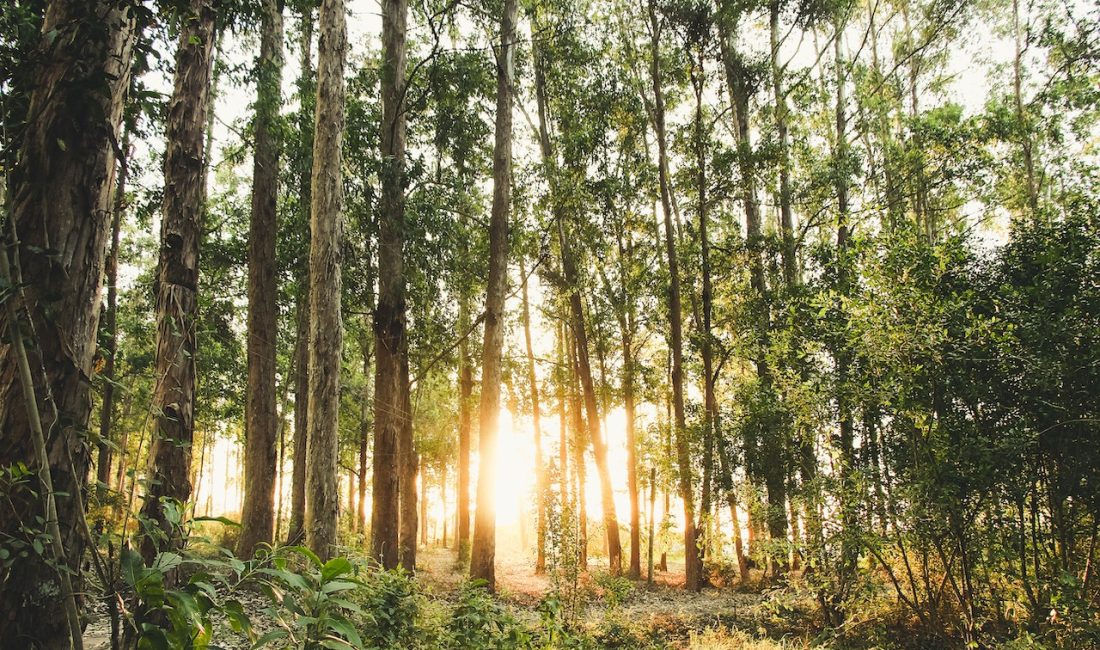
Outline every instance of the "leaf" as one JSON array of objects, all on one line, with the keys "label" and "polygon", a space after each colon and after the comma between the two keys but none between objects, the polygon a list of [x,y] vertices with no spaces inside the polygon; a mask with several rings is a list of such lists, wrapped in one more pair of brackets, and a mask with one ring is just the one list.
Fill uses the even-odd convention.
[{"label": "leaf", "polygon": [[337,557],[331,559],[321,567],[322,578],[322,582],[328,582],[341,575],[352,572],[353,568],[351,563],[345,558],[341,557]]},{"label": "leaf", "polygon": [[194,517],[191,521],[198,522],[215,522],[234,527],[241,527],[240,523],[226,517],[218,517],[203,516],[199,517]]},{"label": "leaf", "polygon": [[356,647],[362,647],[363,643],[358,633],[350,622],[344,619],[336,619],[328,621],[328,628],[341,635]]}]

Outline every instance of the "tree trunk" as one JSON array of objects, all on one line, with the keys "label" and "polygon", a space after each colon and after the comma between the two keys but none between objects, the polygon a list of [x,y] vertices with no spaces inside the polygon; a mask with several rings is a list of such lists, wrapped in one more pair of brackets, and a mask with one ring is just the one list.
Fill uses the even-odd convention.
[{"label": "tree trunk", "polygon": [[310,255],[310,362],[306,483],[306,545],[324,560],[332,555],[336,542],[339,501],[337,474],[339,395],[342,337],[341,298],[341,245],[343,233],[343,189],[341,167],[345,106],[344,69],[347,44],[344,0],[324,0],[320,6],[316,113],[313,155]]},{"label": "tree trunk", "polygon": [[[110,228],[110,199],[115,161],[111,145],[117,134],[129,79],[133,26],[110,1],[54,0],[48,4],[37,51],[41,57],[34,71],[34,89],[29,89],[25,129],[16,163],[7,181],[7,222],[19,244],[12,250],[12,264],[22,271],[24,305],[35,344],[29,352],[39,404],[52,395],[61,423],[55,427],[51,409],[42,425],[51,434],[46,440],[53,488],[70,496],[57,495],[55,502],[66,568],[73,573],[74,590],[82,591],[79,567],[86,543],[81,534],[82,490],[90,458],[79,437],[90,419],[91,397],[88,379],[92,374],[104,262]],[[33,554],[0,571],[0,638],[15,647],[64,645],[69,633],[56,567],[45,555]],[[42,469],[35,460],[30,423],[17,368],[19,360],[14,346],[3,344],[0,353],[0,468],[21,464]],[[0,538],[30,541],[21,530],[23,523],[45,515],[41,486],[34,478],[18,489],[9,490],[0,511]],[[12,330],[5,316],[0,316],[0,331]],[[99,91],[105,74],[108,92]]]},{"label": "tree trunk", "polygon": [[407,353],[402,360],[401,379],[406,388],[403,392],[403,413],[401,435],[398,442],[399,473],[399,552],[401,566],[410,574],[415,572],[417,547],[418,513],[417,475],[419,463],[414,443],[411,397],[409,387],[409,371]]},{"label": "tree trunk", "polygon": [[588,441],[585,436],[585,419],[581,404],[582,391],[579,384],[579,374],[576,341],[570,338],[570,407],[574,440],[573,448],[574,478],[577,492],[575,500],[578,522],[578,538],[577,543],[579,572],[587,571],[588,518],[586,486],[587,480],[585,457]]},{"label": "tree trunk", "polygon": [[701,318],[697,324],[699,328],[703,366],[704,399],[703,464],[703,483],[701,497],[701,512],[708,528],[705,543],[698,544],[704,548],[710,548],[709,530],[712,508],[713,473],[715,436],[720,435],[718,431],[719,412],[716,391],[717,372],[714,367],[714,341],[712,335],[713,293],[710,260],[710,245],[708,229],[706,159],[703,107],[703,79],[705,72],[703,51],[701,47],[696,64],[693,68],[692,78],[696,104],[694,123],[694,144],[696,163],[698,234],[700,246],[700,269],[702,277]]},{"label": "tree trunk", "polygon": [[383,51],[381,77],[382,102],[381,139],[382,166],[381,175],[382,192],[379,231],[379,295],[374,324],[376,341],[374,458],[371,555],[386,569],[394,569],[399,563],[400,476],[402,472],[399,454],[400,441],[404,433],[405,395],[409,389],[402,368],[407,355],[405,278],[403,253],[405,222],[404,192],[406,120],[404,106],[406,79],[406,40],[407,0],[386,0],[382,3],[383,23],[382,33]]},{"label": "tree trunk", "polygon": [[[458,422],[457,499],[456,545],[459,561],[464,562],[469,559],[470,521],[470,496],[471,413],[473,386],[473,374],[467,339],[465,336],[459,346],[459,389]],[[464,295],[460,300],[459,309],[459,327],[466,328],[469,323],[467,299]]]},{"label": "tree trunk", "polygon": [[665,242],[670,280],[668,299],[672,367],[671,376],[675,419],[674,425],[681,497],[684,503],[685,517],[684,535],[685,547],[685,589],[698,592],[702,585],[702,561],[698,547],[689,442],[687,437],[683,390],[682,322],[679,271],[672,214],[671,197],[665,126],[665,109],[660,68],[660,25],[655,0],[648,0],[648,6],[651,34],[651,70],[654,99],[654,117],[658,150],[658,168],[661,202],[664,215]]},{"label": "tree trunk", "polygon": [[[367,533],[366,524],[365,505],[366,501],[369,445],[372,428],[371,413],[371,381],[365,381],[362,399],[361,417],[358,455],[359,465],[358,488],[358,506],[354,516],[356,530],[363,535]],[[363,359],[363,375],[365,379],[370,377],[372,354],[371,344],[372,338],[368,333],[365,323],[360,343]]]},{"label": "tree trunk", "polygon": [[195,370],[198,264],[205,196],[204,157],[204,133],[209,102],[215,10],[209,0],[192,0],[179,42],[174,90],[168,109],[166,131],[165,176],[160,258],[158,265],[156,371],[158,381],[153,400],[155,425],[150,457],[152,470],[142,511],[143,516],[157,525],[167,538],[163,546],[151,536],[143,537],[140,550],[148,565],[159,550],[179,548],[184,542],[179,521],[169,521],[167,504],[172,501],[181,508],[188,502],[191,493],[190,470],[194,423]]},{"label": "tree trunk", "polygon": [[496,460],[504,327],[504,304],[508,281],[507,274],[509,243],[509,217],[511,205],[512,125],[515,26],[517,14],[517,0],[504,0],[500,26],[500,46],[497,56],[496,126],[493,162],[493,197],[490,226],[490,258],[486,297],[480,413],[479,456],[480,460],[477,488],[477,502],[471,559],[471,577],[485,580],[490,591],[495,591]]},{"label": "tree trunk", "polygon": [[[97,493],[102,497],[110,484],[112,451],[112,428],[114,411],[115,369],[117,346],[117,278],[121,223],[126,204],[125,196],[129,165],[124,161],[118,168],[118,178],[114,191],[111,230],[111,243],[106,263],[107,305],[103,315],[107,339],[103,352],[104,366],[102,373],[104,387],[100,412],[98,456],[97,461]],[[129,149],[129,139],[127,135],[123,140],[122,151],[128,155]]]},{"label": "tree trunk", "polygon": [[237,548],[238,556],[250,557],[259,543],[272,543],[278,417],[276,409],[276,368],[277,310],[276,251],[278,179],[280,143],[275,130],[281,101],[283,22],[280,4],[275,0],[264,0],[261,30],[261,49],[257,72],[257,88],[252,205],[249,233],[247,355],[248,370],[245,433],[246,442],[244,499],[241,532]]},{"label": "tree trunk", "polygon": [[545,501],[547,496],[548,484],[544,462],[542,446],[541,417],[539,398],[538,378],[536,371],[531,331],[529,299],[527,283],[528,277],[522,256],[519,261],[522,283],[522,314],[528,370],[528,381],[532,406],[536,478],[536,502],[537,532],[535,573],[540,574],[545,573],[546,518],[545,509]]},{"label": "tree trunk", "polygon": [[779,195],[781,246],[781,257],[784,281],[787,287],[794,287],[797,279],[796,243],[794,238],[790,183],[788,110],[784,85],[784,69],[780,62],[779,15],[781,7],[779,0],[772,0],[769,6],[770,48],[770,59],[776,128],[779,139]]},{"label": "tree trunk", "polygon": [[[733,22],[719,21],[722,32],[721,45],[738,145],[738,162],[742,180],[742,200],[746,217],[746,240],[749,251],[750,284],[756,300],[755,315],[756,343],[754,352],[757,375],[763,391],[770,391],[773,383],[772,372],[767,359],[767,350],[770,345],[770,315],[765,274],[760,212],[756,196],[752,158],[753,154],[748,115],[751,91],[750,72],[745,63],[732,46]],[[768,527],[774,540],[786,539],[786,476],[783,459],[784,442],[777,431],[770,431],[761,442],[755,435],[745,437],[746,454],[749,458],[760,455],[769,506]],[[752,511],[750,507],[750,554],[753,549]],[[750,475],[757,473],[750,462]]]},{"label": "tree trunk", "polygon": [[[306,469],[308,461],[308,432],[309,374],[310,280],[308,254],[301,264],[301,282],[299,286],[296,310],[296,341],[294,351],[294,460],[292,476],[290,521],[287,538],[289,544],[300,544],[304,539]],[[298,172],[298,197],[301,221],[305,231],[305,238],[308,243],[310,214],[312,199],[311,176],[312,172],[313,116],[310,107],[314,105],[312,51],[313,29],[313,9],[306,7],[301,16],[301,72],[298,82],[298,96],[301,106],[298,118],[301,155]]]},{"label": "tree trunk", "polygon": [[1034,143],[1023,98],[1023,46],[1021,42],[1021,36],[1019,0],[1013,0],[1012,4],[1013,16],[1013,31],[1015,51],[1013,62],[1013,84],[1016,116],[1021,134],[1021,149],[1024,163],[1027,205],[1033,219],[1038,219],[1039,204],[1038,200],[1039,196],[1034,159]]}]

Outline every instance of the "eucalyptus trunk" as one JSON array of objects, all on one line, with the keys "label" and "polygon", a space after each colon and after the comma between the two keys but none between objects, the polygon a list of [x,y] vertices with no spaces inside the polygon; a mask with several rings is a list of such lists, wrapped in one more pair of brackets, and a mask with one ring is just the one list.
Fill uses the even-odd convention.
[{"label": "eucalyptus trunk", "polygon": [[276,249],[278,180],[280,145],[276,131],[281,95],[283,24],[281,8],[277,0],[264,0],[261,24],[261,46],[257,74],[257,90],[253,179],[248,259],[247,384],[245,434],[246,439],[245,482],[241,533],[237,547],[237,554],[249,558],[258,544],[272,542],[274,533],[274,491],[277,468],[276,347],[278,314],[277,310]]},{"label": "eucalyptus trunk", "polygon": [[509,221],[512,192],[511,181],[512,159],[512,119],[515,29],[517,14],[517,0],[504,0],[500,26],[500,44],[496,60],[497,77],[495,137],[493,161],[493,195],[489,233],[489,276],[487,281],[480,409],[479,466],[476,509],[470,568],[471,577],[485,580],[490,591],[495,590],[496,480],[496,451],[499,420],[504,328],[504,304],[508,281]]},{"label": "eucalyptus trunk", "polygon": [[702,586],[702,560],[698,546],[691,461],[686,421],[683,388],[683,349],[682,316],[679,264],[676,248],[676,234],[673,220],[665,118],[665,105],[660,64],[660,36],[662,28],[655,0],[648,0],[651,40],[651,79],[654,98],[653,112],[658,149],[658,171],[665,237],[665,247],[669,276],[668,304],[669,326],[669,342],[672,357],[671,378],[677,465],[679,469],[679,487],[684,506],[685,588],[690,591],[698,591]]},{"label": "eucalyptus trunk", "polygon": [[[36,398],[43,405],[48,392],[54,396],[60,422],[57,427],[52,412],[43,411],[50,473],[57,496],[55,503],[66,568],[72,572],[75,591],[81,591],[80,566],[86,543],[81,534],[82,492],[91,457],[78,437],[87,427],[92,407],[88,377],[92,376],[103,272],[111,220],[110,200],[115,162],[111,143],[117,138],[125,92],[128,87],[133,27],[112,1],[52,0],[47,6],[36,58],[19,154],[7,180],[7,223],[19,243],[12,249],[11,263],[23,272],[22,302],[35,344],[27,353],[33,363]],[[32,554],[0,571],[0,638],[13,646],[57,646],[68,642],[69,628],[57,570],[47,555]],[[0,347],[0,467],[22,464],[40,469],[32,443],[32,430],[18,371],[19,358],[12,344]],[[46,515],[42,485],[34,478],[7,493],[0,515],[0,537],[27,540],[21,525]],[[4,314],[0,326],[6,339],[12,328]],[[110,80],[101,93],[102,78]]]},{"label": "eucalyptus trunk", "polygon": [[405,434],[405,396],[409,388],[402,369],[407,355],[406,310],[406,286],[404,272],[405,203],[404,199],[406,128],[404,104],[406,81],[406,38],[407,0],[385,0],[382,5],[382,63],[381,78],[382,114],[380,138],[382,159],[381,182],[381,205],[379,229],[379,294],[374,323],[376,359],[375,380],[374,466],[372,498],[372,529],[371,554],[385,569],[394,569],[400,561],[400,497],[402,468],[399,456],[402,438]]},{"label": "eucalyptus trunk", "polygon": [[191,447],[194,437],[194,411],[197,296],[199,276],[199,254],[205,198],[204,160],[206,154],[204,136],[209,103],[215,12],[210,0],[192,0],[181,33],[176,58],[175,84],[167,112],[164,195],[157,283],[156,387],[153,398],[154,426],[150,457],[151,474],[142,510],[143,517],[161,529],[167,542],[162,546],[151,536],[142,537],[141,553],[148,565],[159,550],[180,548],[184,542],[180,521],[173,521],[168,514],[187,503],[191,495]]},{"label": "eucalyptus trunk", "polygon": [[345,6],[343,0],[322,0],[319,17],[317,89],[311,189],[310,252],[310,353],[305,538],[307,547],[325,560],[335,552],[340,496],[338,482],[338,427],[342,334],[341,297],[341,245],[343,234],[343,182],[341,168],[345,105],[344,69],[347,46]]}]

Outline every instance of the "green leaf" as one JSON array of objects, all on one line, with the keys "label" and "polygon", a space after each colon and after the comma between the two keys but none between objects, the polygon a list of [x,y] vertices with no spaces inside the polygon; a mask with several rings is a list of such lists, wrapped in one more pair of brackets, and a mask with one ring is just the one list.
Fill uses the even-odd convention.
[{"label": "green leaf", "polygon": [[331,559],[322,566],[321,570],[323,582],[328,582],[339,576],[352,572],[353,568],[351,563],[345,558],[341,557],[337,557]]},{"label": "green leaf", "polygon": [[335,619],[328,622],[329,629],[341,635],[356,647],[362,647],[363,643],[358,633],[348,620],[340,619]]}]

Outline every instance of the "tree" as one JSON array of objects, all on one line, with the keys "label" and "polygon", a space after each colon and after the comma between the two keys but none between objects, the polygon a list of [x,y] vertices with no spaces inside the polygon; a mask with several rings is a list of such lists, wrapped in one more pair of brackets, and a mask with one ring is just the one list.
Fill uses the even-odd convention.
[{"label": "tree", "polygon": [[210,101],[210,82],[216,13],[210,0],[192,0],[185,15],[176,56],[175,82],[166,123],[165,185],[157,278],[156,388],[153,400],[155,418],[154,435],[150,453],[152,471],[141,512],[146,528],[140,552],[148,565],[159,551],[180,548],[184,542],[179,514],[191,495],[191,447],[194,437],[196,322],[198,306],[199,254],[206,189],[204,173],[206,119]]},{"label": "tree", "polygon": [[[297,264],[302,277],[295,308],[295,345],[293,355],[294,377],[294,458],[291,494],[291,516],[287,539],[288,543],[298,543],[304,539],[305,501],[305,490],[308,444],[309,362],[310,296],[310,271],[308,249]],[[313,7],[308,3],[302,8],[300,34],[301,70],[298,82],[298,97],[301,105],[298,117],[300,158],[297,162],[299,217],[308,235],[312,205],[311,182],[312,170],[313,126],[315,99],[312,58],[313,24]]]},{"label": "tree", "polygon": [[651,77],[653,100],[652,112],[658,150],[658,170],[665,236],[665,250],[669,274],[668,305],[670,332],[669,342],[672,358],[671,380],[677,462],[679,470],[679,486],[685,513],[684,535],[685,545],[686,589],[697,592],[702,587],[702,559],[699,552],[696,528],[692,472],[683,393],[683,350],[681,286],[672,211],[672,204],[667,147],[665,104],[660,63],[660,41],[662,25],[658,15],[656,0],[649,0],[648,5],[650,35]]},{"label": "tree", "polygon": [[237,549],[238,554],[250,557],[258,543],[270,543],[273,539],[274,486],[277,473],[276,454],[278,419],[276,408],[276,329],[277,319],[275,261],[276,248],[279,145],[275,131],[280,105],[283,28],[281,7],[276,0],[264,0],[261,30],[261,48],[257,69],[257,88],[252,206],[249,234],[249,256],[248,373],[246,415],[245,493],[242,515],[242,528]]},{"label": "tree", "polygon": [[[12,90],[26,95],[16,158],[12,149],[5,157],[7,225],[15,242],[11,256],[15,271],[25,279],[20,300],[34,345],[30,351],[36,395],[25,403],[14,345],[0,347],[0,468],[37,467],[39,476],[49,473],[56,491],[56,514],[66,567],[76,576],[74,589],[82,592],[78,568],[84,552],[82,487],[90,460],[76,436],[87,428],[92,404],[87,378],[92,374],[104,258],[110,230],[110,199],[115,158],[112,142],[116,142],[130,72],[134,25],[119,8],[108,2],[54,0],[48,4],[29,73],[34,85],[16,85]],[[7,643],[62,645],[70,634],[57,572],[45,555],[34,554],[0,571],[0,609],[22,615],[0,617],[0,636]],[[8,493],[0,512],[0,534],[11,543],[31,544],[20,525],[46,513],[43,485],[33,473]],[[26,403],[53,404],[42,416],[51,466],[40,467],[32,447],[31,417]],[[15,331],[6,314],[0,316],[3,332]],[[5,124],[11,117],[9,99],[5,96]]]},{"label": "tree", "polygon": [[479,445],[480,461],[477,485],[477,503],[471,552],[471,577],[485,580],[489,591],[495,590],[496,481],[495,476],[504,330],[504,303],[508,280],[509,222],[512,194],[511,180],[512,166],[512,117],[515,37],[517,14],[517,0],[504,0],[500,23],[500,45],[496,55],[497,80],[496,123],[493,159],[493,198],[490,225],[490,259],[486,295],[481,392]]},{"label": "tree", "polygon": [[310,254],[310,361],[306,495],[306,543],[319,557],[328,558],[334,551],[339,504],[337,477],[339,395],[342,337],[341,300],[341,245],[343,234],[343,187],[341,167],[345,108],[344,67],[347,44],[344,0],[323,0],[319,16],[317,98],[313,158]]},{"label": "tree", "polygon": [[406,288],[404,269],[405,206],[404,191],[406,117],[404,106],[406,82],[406,22],[408,6],[406,0],[386,0],[383,4],[382,115],[380,136],[382,160],[381,182],[382,188],[378,253],[379,292],[374,322],[376,365],[375,369],[374,464],[372,498],[371,555],[387,569],[395,568],[401,559],[399,536],[402,442],[406,435],[408,379],[407,369]]}]

